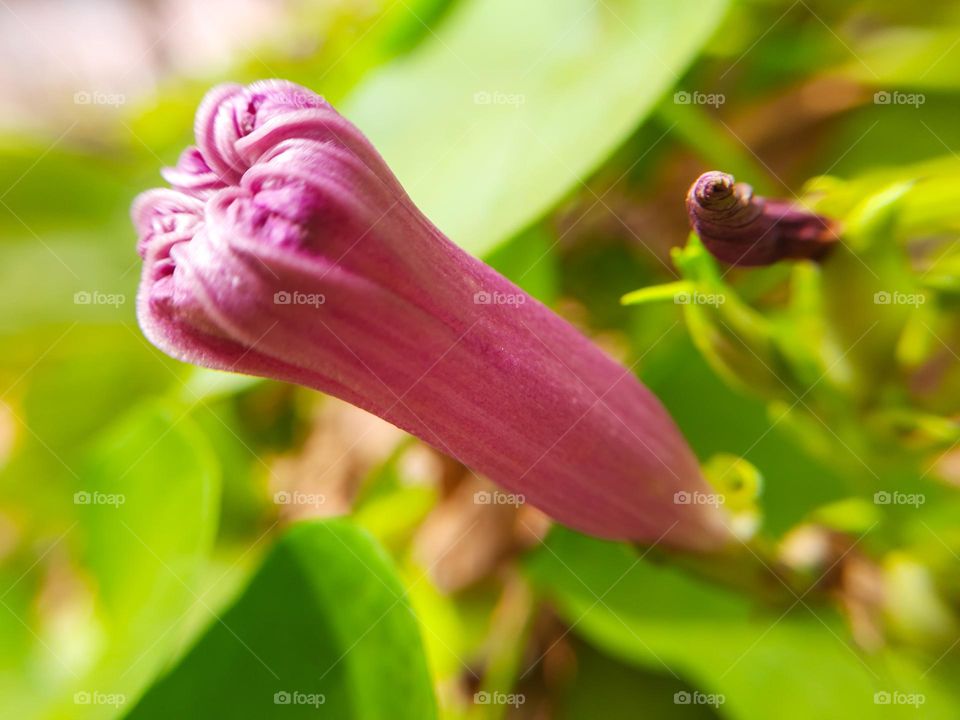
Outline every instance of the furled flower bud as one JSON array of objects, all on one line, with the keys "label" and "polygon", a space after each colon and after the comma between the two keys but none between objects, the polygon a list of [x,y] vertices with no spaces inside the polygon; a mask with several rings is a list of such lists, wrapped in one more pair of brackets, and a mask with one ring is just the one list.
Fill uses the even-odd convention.
[{"label": "furled flower bud", "polygon": [[212,89],[197,113],[196,143],[166,175],[174,188],[147,191],[132,208],[144,267],[138,302],[139,323],[150,340],[173,357],[200,365],[298,383],[340,397],[387,420],[462,461],[569,526],[603,537],[700,549],[718,548],[729,536],[715,503],[684,500],[711,496],[691,450],[657,399],[626,369],[612,361],[561,318],[445,238],[415,206],[372,145],[323,99],[289,82],[265,81],[246,87],[227,85]]},{"label": "furled flower bud", "polygon": [[742,266],[763,266],[785,259],[822,259],[838,239],[830,220],[787,201],[768,199],[754,195],[750,185],[735,182],[732,175],[713,171],[702,174],[689,190],[686,201],[691,225],[711,254],[726,264]]}]

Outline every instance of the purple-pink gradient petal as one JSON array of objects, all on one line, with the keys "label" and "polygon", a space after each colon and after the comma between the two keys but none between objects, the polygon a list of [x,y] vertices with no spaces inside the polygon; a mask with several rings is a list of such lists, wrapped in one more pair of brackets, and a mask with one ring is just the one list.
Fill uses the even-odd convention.
[{"label": "purple-pink gradient petal", "polygon": [[213,88],[199,107],[195,125],[196,141],[164,175],[174,188],[147,191],[136,200],[132,212],[144,265],[138,300],[138,318],[146,336],[169,355],[202,366],[290,381],[334,395],[376,414],[459,460],[567,525],[595,536],[701,550],[718,549],[731,537],[716,506],[675,503],[675,493],[710,493],[693,453],[661,404],[628,370],[613,361],[565,321],[503,277],[453,244],[418,210],[375,149],[357,129],[317,95],[292,83],[277,80]]}]

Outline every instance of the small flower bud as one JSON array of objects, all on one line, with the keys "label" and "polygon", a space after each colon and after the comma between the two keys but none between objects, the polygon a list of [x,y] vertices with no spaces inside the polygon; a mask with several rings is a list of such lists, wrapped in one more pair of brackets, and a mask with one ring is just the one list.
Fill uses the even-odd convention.
[{"label": "small flower bud", "polygon": [[802,259],[821,260],[838,240],[832,221],[790,202],[768,199],[754,195],[750,185],[735,182],[733,176],[720,172],[713,171],[702,174],[688,192],[686,202],[691,226],[711,254],[724,263],[739,266],[766,266],[785,259]]}]

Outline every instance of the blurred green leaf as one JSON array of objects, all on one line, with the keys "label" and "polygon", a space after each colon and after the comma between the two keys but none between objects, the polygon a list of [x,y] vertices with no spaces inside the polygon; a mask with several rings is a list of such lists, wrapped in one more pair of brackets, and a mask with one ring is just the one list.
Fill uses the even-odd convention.
[{"label": "blurred green leaf", "polygon": [[718,263],[705,248],[696,234],[691,234],[685,247],[674,249],[672,254],[675,265],[693,291],[678,295],[676,301],[682,304],[688,332],[712,368],[729,383],[746,391],[774,397],[790,397],[791,389],[798,386],[782,349],[776,343],[770,321],[743,301],[729,284]]},{"label": "blurred green leaf", "polygon": [[59,502],[73,508],[74,521],[60,539],[79,548],[80,566],[69,570],[72,582],[61,580],[56,607],[40,612],[35,621],[33,657],[22,667],[21,688],[28,696],[9,699],[6,711],[17,717],[71,718],[112,716],[116,703],[83,701],[82,697],[108,696],[129,703],[184,640],[185,620],[200,601],[194,589],[214,540],[219,510],[219,477],[217,465],[201,433],[174,407],[147,405],[123,417],[98,439],[76,477],[72,490],[62,489]]},{"label": "blurred green leaf", "polygon": [[[719,168],[739,178],[750,178],[750,185],[761,195],[776,191],[776,178],[771,176],[771,171],[760,163],[728,129],[701,106],[691,103],[677,103],[671,98],[658,105],[657,112],[659,119],[681,138],[708,166]],[[696,178],[690,177],[691,182]]]},{"label": "blurred green leaf", "polygon": [[435,686],[441,694],[440,701],[444,720],[459,719],[466,716],[466,710],[456,691],[464,677],[470,677],[471,669],[464,666],[463,658],[476,654],[484,638],[476,639],[485,629],[475,616],[467,615],[454,597],[444,592],[435,585],[429,576],[429,571],[411,561],[404,568],[403,576],[410,601],[421,626],[425,651]]},{"label": "blurred green leaf", "polygon": [[128,720],[177,717],[286,718],[322,716],[346,720],[429,720],[437,715],[417,624],[395,570],[383,551],[366,533],[343,521],[305,522],[288,530],[234,606],[221,615],[179,665],[157,683],[128,715]]},{"label": "blurred green leaf", "polygon": [[422,210],[456,242],[471,253],[482,256],[538,217],[598,166],[635,127],[674,83],[723,15],[727,0],[678,0],[667,4],[645,0],[530,0],[519,4],[510,0],[464,0],[416,52],[398,60],[363,83],[344,106],[347,115],[371,138]]},{"label": "blurred green leaf", "polygon": [[946,88],[955,89],[960,86],[960,77],[957,72],[960,53],[953,53],[957,48],[956,40],[960,29],[955,23],[946,26],[928,27],[895,27],[873,33],[858,44],[855,57],[844,70],[859,81],[873,85],[883,91],[898,87],[916,89]]},{"label": "blurred green leaf", "polygon": [[[0,245],[0,303],[9,310],[0,319],[0,333],[13,333],[51,322],[111,323],[135,323],[135,296],[140,266],[133,249],[133,233],[125,225],[121,231],[112,226],[102,228],[96,233],[59,231]],[[128,247],[118,247],[110,242],[118,237],[129,240]]]},{"label": "blurred green leaf", "polygon": [[890,301],[896,294],[913,295],[920,292],[910,273],[907,251],[894,241],[894,226],[911,183],[901,182],[880,189],[869,195],[852,211],[843,234],[843,241],[823,267],[824,309],[837,355],[836,365],[841,369],[850,366],[848,384],[851,390],[868,399],[876,396],[879,387],[897,373],[895,348],[912,310],[911,306]]},{"label": "blurred green leaf", "polygon": [[658,285],[644,287],[626,294],[621,299],[621,303],[625,305],[634,305],[655,302],[669,301],[677,303],[679,296],[688,295],[695,290],[694,284],[687,281],[677,281]]},{"label": "blurred green leaf", "polygon": [[71,127],[61,137],[35,141],[7,138],[0,139],[0,229],[3,237],[20,236],[30,238],[48,231],[100,226],[126,213],[126,204],[131,194],[124,182],[125,169],[107,154],[78,152],[66,149],[72,139],[68,137]]},{"label": "blurred green leaf", "polygon": [[[140,334],[140,330],[132,322],[126,327],[113,324],[99,326],[77,323],[68,326],[48,340],[42,337],[19,336],[10,342],[36,344],[36,362],[22,380],[24,420],[45,442],[66,457],[75,445],[88,444],[90,438],[122,416],[142,397],[155,394],[177,377],[173,361],[154,349]],[[84,413],[65,412],[64,398],[69,398],[71,407],[83,407]]]},{"label": "blurred green leaf", "polygon": [[641,378],[665,405],[700,458],[705,459],[720,452],[746,457],[766,478],[761,497],[764,526],[768,532],[777,533],[785,531],[820,504],[844,497],[850,490],[851,479],[840,473],[835,463],[822,462],[808,454],[790,426],[777,414],[770,414],[762,401],[731,389],[713,370],[679,329],[651,349],[645,358]]},{"label": "blurred green leaf", "polygon": [[[219,475],[217,462],[203,434],[178,405],[149,404],[128,415],[98,442],[88,461],[89,470],[83,475],[81,493],[80,517],[88,539],[85,565],[96,576],[104,609],[110,623],[130,634],[134,618],[144,612],[146,605],[162,599],[166,593],[178,599],[190,588],[192,576],[197,572],[197,555],[210,549],[216,532],[219,505]],[[120,497],[117,507],[90,499],[97,494]]]},{"label": "blurred green leaf", "polygon": [[575,626],[577,632],[616,657],[687,679],[702,692],[724,695],[720,711],[725,717],[747,720],[776,718],[806,720],[812,717],[852,717],[863,718],[916,717],[917,708],[902,704],[877,704],[875,693],[921,693],[923,718],[955,718],[960,707],[955,699],[922,675],[925,668],[890,650],[867,656],[855,648],[843,627],[828,615],[815,616],[799,603],[789,612],[765,612],[738,595],[700,581],[671,568],[658,567],[640,559],[630,547],[589,539],[566,530],[557,530],[548,539],[548,548],[535,554],[528,565],[534,580],[560,608],[561,615]]},{"label": "blurred green leaf", "polygon": [[[580,642],[577,651],[576,676],[564,692],[563,701],[558,717],[562,720],[635,720],[639,717],[661,720],[690,720],[716,718],[721,716],[709,705],[678,704],[675,700],[679,693],[692,693],[693,688],[664,672],[645,671],[629,664],[620,662]],[[642,714],[638,714],[638,708],[642,708]]]}]

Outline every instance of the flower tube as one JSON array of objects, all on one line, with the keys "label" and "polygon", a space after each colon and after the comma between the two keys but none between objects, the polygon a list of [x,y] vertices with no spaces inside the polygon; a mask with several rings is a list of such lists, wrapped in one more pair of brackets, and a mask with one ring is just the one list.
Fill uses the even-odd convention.
[{"label": "flower tube", "polygon": [[286,81],[264,81],[249,86],[225,85],[211,90],[197,112],[196,143],[165,176],[173,187],[144,192],[132,210],[144,264],[138,300],[138,318],[146,336],[169,355],[199,365],[297,383],[334,395],[376,414],[448,454],[571,527],[600,537],[703,550],[721,547],[730,536],[715,503],[697,500],[712,497],[692,452],[662,405],[630,372],[609,358],[565,321],[489,267],[455,246],[418,210],[375,149],[357,129],[317,95]]}]

